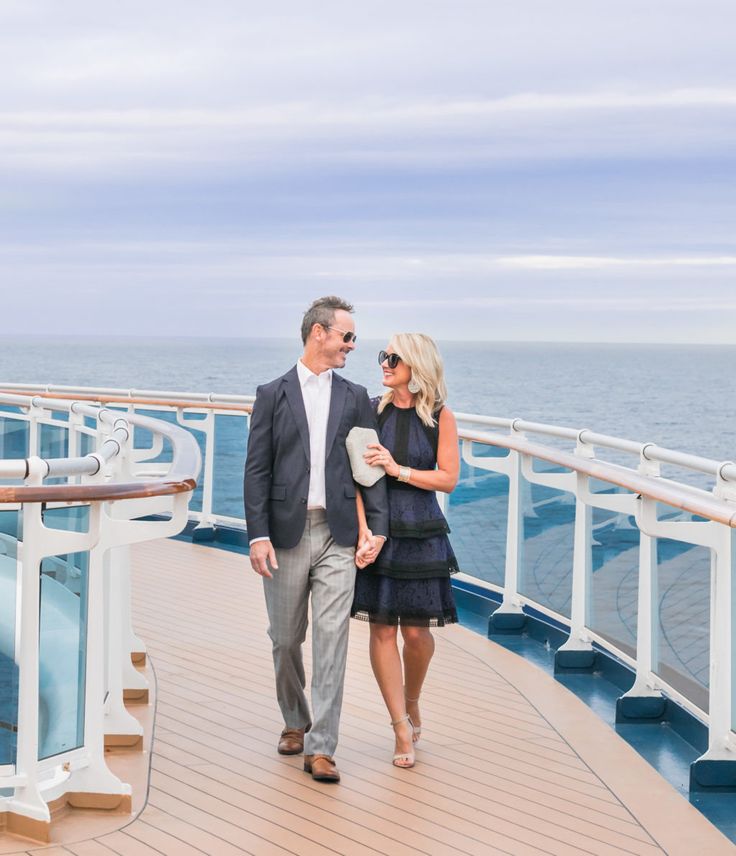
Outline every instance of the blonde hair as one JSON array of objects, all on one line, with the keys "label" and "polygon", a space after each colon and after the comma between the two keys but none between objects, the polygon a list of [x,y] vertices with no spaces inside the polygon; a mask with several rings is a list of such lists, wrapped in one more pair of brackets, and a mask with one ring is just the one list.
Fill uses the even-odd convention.
[{"label": "blonde hair", "polygon": [[[392,336],[389,346],[412,371],[412,378],[419,387],[419,391],[415,395],[415,405],[417,414],[423,423],[430,427],[436,424],[434,413],[445,404],[447,396],[442,358],[433,338],[421,333],[397,333]],[[379,415],[393,399],[394,391],[389,389],[382,397],[378,406]]]}]

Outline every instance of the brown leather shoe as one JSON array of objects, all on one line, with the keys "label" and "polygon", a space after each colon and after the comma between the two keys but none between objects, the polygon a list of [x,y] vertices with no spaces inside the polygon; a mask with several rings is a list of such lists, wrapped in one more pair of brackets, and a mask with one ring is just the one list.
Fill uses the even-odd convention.
[{"label": "brown leather shoe", "polygon": [[336,783],[340,781],[340,774],[336,766],[332,757],[320,754],[304,755],[304,768],[305,772],[311,773],[313,780],[329,783]]},{"label": "brown leather shoe", "polygon": [[277,749],[279,754],[286,755],[294,755],[302,753],[304,748],[304,739],[305,729],[293,729],[285,728],[281,734]]}]

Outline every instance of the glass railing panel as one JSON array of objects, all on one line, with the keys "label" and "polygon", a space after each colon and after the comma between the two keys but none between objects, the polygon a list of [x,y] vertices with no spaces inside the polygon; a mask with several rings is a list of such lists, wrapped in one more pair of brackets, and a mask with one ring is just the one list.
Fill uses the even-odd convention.
[{"label": "glass railing panel", "polygon": [[[504,579],[509,482],[508,477],[462,461],[459,480],[454,492],[450,496],[447,516],[451,530],[450,539],[458,560],[460,570],[488,582],[502,586]],[[508,456],[508,450],[477,443],[473,445],[473,455],[480,457],[496,458]]]},{"label": "glass railing panel", "polygon": [[247,420],[245,416],[217,415],[215,419],[215,442],[214,475],[213,510],[215,514],[239,518],[244,518],[243,495],[243,483],[244,467],[248,434],[247,427]]},{"label": "glass railing panel", "polygon": [[15,637],[16,629],[16,597],[18,566],[17,557],[18,511],[0,511],[0,765],[15,764],[16,759],[18,715],[18,667],[16,663]]},{"label": "glass railing panel", "polygon": [[[68,457],[68,431],[66,425],[52,425],[43,423],[39,425],[39,456],[45,459],[56,459]],[[66,478],[50,478],[43,481],[46,485],[66,483]]]},{"label": "glass railing panel", "polygon": [[[521,476],[520,487],[522,518],[522,540],[519,570],[519,592],[534,601],[566,617],[570,615],[575,504],[575,498],[572,493],[534,484]],[[544,462],[535,461],[535,470],[542,472],[565,472]]]},{"label": "glass railing panel", "polygon": [[[592,574],[590,582],[590,607],[588,626],[595,632],[632,657],[636,656],[638,601],[639,531],[632,515],[594,508],[592,512]],[[616,493],[627,494],[623,489],[615,488],[603,482],[592,482],[591,489],[594,493],[612,494]]]},{"label": "glass railing panel", "polygon": [[[39,758],[45,758],[83,745],[87,617],[88,563],[89,553],[84,552],[44,558],[41,568],[40,637],[39,710]],[[47,509],[44,513],[44,522],[47,527],[72,531],[87,531],[89,523],[89,507]]]},{"label": "glass railing panel", "polygon": [[80,432],[79,437],[79,443],[78,447],[80,456],[84,456],[93,453],[97,447],[97,440],[95,436]]},{"label": "glass railing panel", "polygon": [[28,422],[15,418],[0,411],[0,460],[28,458],[29,453],[29,427]]},{"label": "glass railing panel", "polygon": [[[710,637],[710,551],[706,548],[662,538],[657,540],[658,623],[656,629],[658,648],[658,675],[702,709],[708,712]],[[665,509],[660,512],[660,519],[693,520],[691,515]]]}]

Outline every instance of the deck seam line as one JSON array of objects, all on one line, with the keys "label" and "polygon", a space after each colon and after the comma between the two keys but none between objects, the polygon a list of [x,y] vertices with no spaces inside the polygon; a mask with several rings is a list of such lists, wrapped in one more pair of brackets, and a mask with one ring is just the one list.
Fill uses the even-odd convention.
[{"label": "deck seam line", "polygon": [[[171,832],[162,830],[153,826],[146,820],[139,815],[136,819],[136,825],[131,825],[133,829],[142,827],[146,827],[152,830],[155,830],[185,844],[193,849],[198,851],[206,856],[208,856],[207,852]],[[132,832],[128,833],[132,837],[140,841]],[[144,841],[143,843],[148,843]]]}]

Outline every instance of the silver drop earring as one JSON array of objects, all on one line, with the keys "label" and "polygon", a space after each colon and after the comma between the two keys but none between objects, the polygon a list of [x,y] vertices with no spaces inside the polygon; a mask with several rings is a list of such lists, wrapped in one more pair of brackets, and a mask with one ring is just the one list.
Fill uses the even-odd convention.
[{"label": "silver drop earring", "polygon": [[409,381],[407,386],[408,390],[411,394],[417,394],[421,388],[419,384],[415,379],[413,375]]}]

